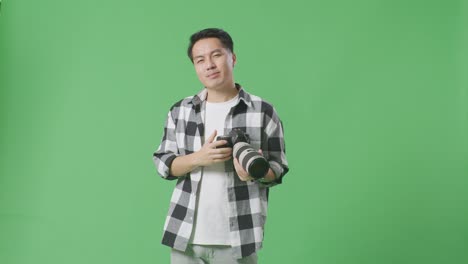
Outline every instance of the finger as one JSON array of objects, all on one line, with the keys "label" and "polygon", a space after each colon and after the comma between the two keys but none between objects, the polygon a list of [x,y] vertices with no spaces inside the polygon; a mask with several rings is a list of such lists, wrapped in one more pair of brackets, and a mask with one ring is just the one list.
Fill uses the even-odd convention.
[{"label": "finger", "polygon": [[208,142],[212,144],[212,147],[216,148],[217,147],[225,145],[228,143],[226,140],[218,140],[211,143],[211,142]]},{"label": "finger", "polygon": [[229,155],[228,157],[224,157],[222,158],[216,159],[216,161],[223,162],[230,160],[231,158]]},{"label": "finger", "polygon": [[263,157],[263,153],[262,149],[259,149],[258,151]]},{"label": "finger", "polygon": [[214,150],[216,152],[214,153],[225,154],[231,154],[232,152],[232,148],[218,148]]},{"label": "finger", "polygon": [[228,159],[232,156],[229,154],[215,154],[210,157],[214,160],[217,159],[224,159],[228,158]]},{"label": "finger", "polygon": [[231,159],[231,157],[229,156],[227,157],[222,157],[216,158],[212,160],[214,164],[215,163],[218,163],[227,161]]},{"label": "finger", "polygon": [[214,130],[212,134],[211,134],[207,140],[207,143],[212,143],[217,134],[217,130]]},{"label": "finger", "polygon": [[240,165],[237,158],[234,158],[233,161],[234,167],[235,165],[236,171],[240,166]]},{"label": "finger", "polygon": [[237,158],[234,158],[234,164],[235,168],[239,175],[241,175],[245,177],[245,175],[248,175],[248,172],[244,170],[244,169],[240,164]]}]

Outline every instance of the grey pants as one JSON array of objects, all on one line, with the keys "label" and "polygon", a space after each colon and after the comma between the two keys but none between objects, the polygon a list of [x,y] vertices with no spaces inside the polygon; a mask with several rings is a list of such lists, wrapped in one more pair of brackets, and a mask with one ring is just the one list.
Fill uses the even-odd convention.
[{"label": "grey pants", "polygon": [[250,264],[257,264],[257,254],[255,253],[251,255],[241,259],[235,259],[232,255],[231,246],[225,246],[211,245],[207,246],[203,245],[192,245],[188,245],[186,252],[184,252],[172,249],[171,252],[171,264],[206,264],[210,263],[221,264],[233,264],[237,263]]}]

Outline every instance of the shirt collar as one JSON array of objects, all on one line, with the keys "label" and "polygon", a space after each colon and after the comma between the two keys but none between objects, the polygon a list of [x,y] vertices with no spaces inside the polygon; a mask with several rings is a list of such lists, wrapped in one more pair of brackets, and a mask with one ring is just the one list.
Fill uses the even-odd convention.
[{"label": "shirt collar", "polygon": [[[251,107],[252,105],[252,103],[250,95],[246,92],[244,90],[240,84],[236,83],[234,84],[239,92],[239,96],[238,103],[241,101],[243,101],[247,106]],[[192,101],[191,99],[192,104],[197,105],[199,105],[206,100],[207,94],[207,90],[205,87],[204,89],[200,91],[197,95],[193,96]]]}]

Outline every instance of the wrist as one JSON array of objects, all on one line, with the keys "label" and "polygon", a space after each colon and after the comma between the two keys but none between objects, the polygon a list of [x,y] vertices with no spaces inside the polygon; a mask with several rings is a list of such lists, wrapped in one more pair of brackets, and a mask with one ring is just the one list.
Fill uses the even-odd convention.
[{"label": "wrist", "polygon": [[188,159],[188,163],[191,168],[194,169],[200,166],[202,166],[200,161],[199,154],[198,152],[194,152],[194,153],[187,155]]},{"label": "wrist", "polygon": [[272,182],[276,180],[276,178],[275,174],[271,168],[270,168],[265,176],[261,178],[255,180],[261,183],[267,184]]}]

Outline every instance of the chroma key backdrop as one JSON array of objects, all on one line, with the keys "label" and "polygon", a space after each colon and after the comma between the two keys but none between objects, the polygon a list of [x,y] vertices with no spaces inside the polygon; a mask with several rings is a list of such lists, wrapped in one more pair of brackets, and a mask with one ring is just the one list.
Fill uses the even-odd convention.
[{"label": "chroma key backdrop", "polygon": [[268,219],[266,223],[264,247],[259,253],[259,263],[382,264],[468,264],[468,2],[464,0],[379,0],[201,1],[41,0],[2,0],[0,12],[0,264],[140,264],[169,263],[170,249],[160,244],[164,222],[175,182],[159,179],[151,157],[160,141],[167,112],[173,103],[202,89],[186,53],[189,35],[206,27],[222,27],[234,37],[236,57],[235,80],[249,92],[261,96],[274,105],[284,124],[287,154],[291,169],[282,184],[270,189]]}]

